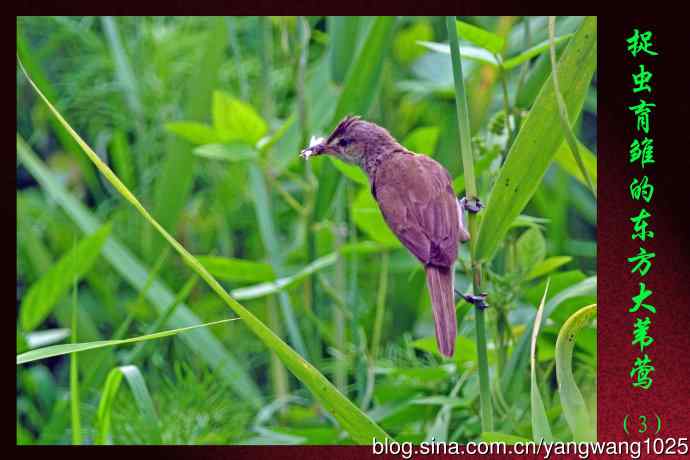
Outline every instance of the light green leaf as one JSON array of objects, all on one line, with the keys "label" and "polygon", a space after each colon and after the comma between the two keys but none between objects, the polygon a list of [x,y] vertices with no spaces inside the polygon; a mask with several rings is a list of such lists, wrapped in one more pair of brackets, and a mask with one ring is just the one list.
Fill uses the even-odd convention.
[{"label": "light green leaf", "polygon": [[[563,142],[563,135],[552,81],[548,80],[542,88],[533,107],[524,122],[513,144],[490,194],[480,227],[475,247],[475,254],[478,260],[490,260],[507,232],[512,222],[524,208],[538,187],[557,150]],[[588,17],[584,21],[580,29],[570,41],[560,60],[558,67],[563,95],[568,107],[570,119],[576,119],[580,111],[596,65],[596,18]]]},{"label": "light green leaf", "polygon": [[456,26],[459,38],[467,40],[482,48],[486,49],[495,54],[501,54],[505,44],[504,38],[481,28],[459,20],[456,20]]},{"label": "light green leaf", "polygon": [[257,285],[240,288],[231,291],[231,295],[236,299],[241,300],[253,299],[280,292],[296,284],[315,272],[330,266],[334,264],[337,259],[337,255],[333,253],[319,258],[315,260],[293,275],[281,278],[271,282],[262,283]]},{"label": "light green leaf", "polygon": [[524,272],[528,272],[544,260],[546,251],[546,242],[541,232],[537,227],[534,226],[523,232],[516,242],[517,261],[519,266]]},{"label": "light green leaf", "polygon": [[431,156],[436,148],[440,132],[440,128],[437,126],[431,126],[429,127],[424,127],[416,128],[403,139],[402,144],[409,150],[418,153],[425,154]]},{"label": "light green leaf", "polygon": [[95,437],[95,444],[111,444],[110,433],[112,406],[123,376],[125,377],[140,413],[146,422],[145,426],[153,432],[157,443],[161,442],[159,418],[142,374],[137,366],[127,365],[112,369],[106,379],[99,403],[96,419],[97,433]]},{"label": "light green leaf", "polygon": [[17,355],[17,365],[23,364],[37,360],[95,349],[116,346],[166,337],[199,328],[211,326],[239,319],[238,317],[198,325],[169,330],[127,339],[111,340],[104,340],[91,342],[73,343],[53,345],[36,349]]},{"label": "light green leaf", "polygon": [[416,41],[425,41],[433,39],[433,30],[429,22],[424,20],[414,22],[414,23],[398,32],[395,38],[393,46],[394,55],[401,64],[405,65],[410,63],[422,55],[425,51],[416,45]]},{"label": "light green leaf", "polygon": [[347,243],[340,247],[340,253],[344,255],[357,254],[366,254],[384,252],[394,249],[399,245],[382,244],[372,241],[359,241],[355,243]]},{"label": "light green leaf", "polygon": [[549,283],[548,280],[535,317],[532,329],[530,358],[531,376],[530,395],[531,411],[532,434],[534,442],[540,442],[544,441],[549,442],[553,441],[553,437],[551,429],[538,385],[536,371],[536,346],[542,320],[545,300],[548,292]]},{"label": "light green leaf", "polygon": [[[482,48],[470,46],[459,46],[461,58],[474,60],[484,64],[488,64],[497,67],[499,63],[494,55],[490,52]],[[417,41],[418,44],[434,52],[450,55],[450,48],[448,44],[424,41]]]},{"label": "light green leaf", "polygon": [[32,284],[22,301],[20,309],[20,323],[23,331],[31,331],[41,324],[44,319],[49,315],[55,305],[66,293],[75,279],[79,280],[92,266],[96,260],[111,230],[111,226],[107,224],[91,235],[83,239],[47,271],[39,280]]},{"label": "light green leaf", "polygon": [[460,398],[447,396],[432,396],[426,397],[416,398],[410,401],[410,404],[419,405],[447,405],[451,407],[466,407],[469,405],[467,400],[464,400]]},{"label": "light green leaf", "polygon": [[70,329],[64,328],[57,328],[27,333],[25,336],[26,345],[29,349],[33,349],[53,344],[61,341],[70,336]]},{"label": "light green leaf", "polygon": [[[506,60],[503,65],[504,69],[509,70],[519,66],[525,62],[545,52],[549,49],[549,42],[547,40],[539,44],[526,50],[518,55]],[[555,38],[555,44],[557,45],[570,39],[574,34],[566,34]]]},{"label": "light green leaf", "polygon": [[550,257],[537,264],[531,268],[527,275],[526,279],[531,280],[545,275],[568,263],[573,259],[569,256],[556,256],[554,257]]},{"label": "light green leaf", "polygon": [[196,256],[199,261],[212,275],[219,279],[228,281],[251,282],[269,281],[275,279],[275,274],[270,264],[241,259],[215,256]]},{"label": "light green leaf", "polygon": [[572,371],[572,364],[573,350],[578,333],[596,316],[598,306],[594,304],[582,308],[576,312],[565,322],[560,331],[556,343],[556,368],[560,398],[564,414],[576,442],[591,442],[596,440],[596,431],[595,424],[590,415],[583,397],[575,381]]},{"label": "light green leaf", "polygon": [[201,145],[215,143],[220,141],[220,138],[212,127],[203,123],[191,121],[178,121],[178,122],[165,123],[165,129],[169,132],[173,133],[194,144]]},{"label": "light green leaf", "polygon": [[400,246],[400,242],[387,225],[378,207],[378,205],[367,188],[362,188],[357,195],[351,207],[351,215],[353,220],[357,226],[374,240],[383,244]]},{"label": "light green leaf", "polygon": [[212,112],[213,116],[213,125],[218,136],[222,142],[241,141],[253,146],[265,135],[268,129],[267,124],[251,105],[233,97],[222,91],[214,91],[213,96]]},{"label": "light green leaf", "polygon": [[[587,187],[588,185],[567,143],[563,142],[555,154],[555,160],[559,167],[569,174],[577,179],[582,184]],[[585,145],[578,141],[578,150],[583,162],[585,168],[596,188],[597,182],[597,157]]]},{"label": "light green leaf", "polygon": [[230,162],[235,162],[253,159],[258,157],[257,151],[247,144],[238,142],[223,144],[208,144],[197,147],[193,151],[195,155],[209,159],[229,161]]},{"label": "light green leaf", "polygon": [[[482,48],[470,46],[460,46],[460,54],[462,58],[473,60],[496,67],[500,64],[492,52]],[[532,58],[537,56],[547,51],[549,47],[548,41],[543,42],[503,62],[503,66],[504,70],[510,70],[515,68]],[[444,54],[450,54],[450,48],[448,44],[425,41],[417,41],[419,45],[423,46],[432,51]],[[568,34],[558,37],[555,41],[557,45],[571,38],[572,34]]]},{"label": "light green leaf", "polygon": [[[477,356],[476,345],[474,341],[460,335],[457,335],[455,353],[452,359],[461,365],[467,362],[476,362]],[[418,339],[410,343],[414,348],[431,353],[439,357],[443,357],[438,350],[436,338],[433,336]],[[491,353],[492,359],[493,361],[493,353]]]}]

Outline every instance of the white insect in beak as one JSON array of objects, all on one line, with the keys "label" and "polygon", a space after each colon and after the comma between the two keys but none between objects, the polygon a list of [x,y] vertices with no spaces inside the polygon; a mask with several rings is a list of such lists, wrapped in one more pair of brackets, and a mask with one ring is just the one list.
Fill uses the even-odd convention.
[{"label": "white insect in beak", "polygon": [[305,159],[309,159],[309,157],[318,153],[314,151],[314,147],[323,143],[325,139],[322,137],[318,137],[312,136],[310,140],[309,146],[300,153],[300,157]]}]

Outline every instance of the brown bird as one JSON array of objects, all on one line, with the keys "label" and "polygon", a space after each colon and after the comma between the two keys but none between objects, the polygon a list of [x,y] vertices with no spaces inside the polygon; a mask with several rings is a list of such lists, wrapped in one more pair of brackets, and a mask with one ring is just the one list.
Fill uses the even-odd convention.
[{"label": "brown bird", "polygon": [[459,241],[467,241],[470,237],[463,220],[464,200],[458,201],[453,190],[450,174],[441,164],[428,156],[408,151],[393,138],[386,129],[358,117],[348,116],[340,122],[327,139],[312,139],[311,145],[299,155],[305,159],[315,155],[330,154],[346,162],[359,165],[368,176],[372,195],[376,200],[387,224],[401,242],[425,267],[427,283],[432,303],[438,347],[442,354],[451,357],[454,352],[456,333],[456,317],[454,295],[454,265],[457,255]]}]

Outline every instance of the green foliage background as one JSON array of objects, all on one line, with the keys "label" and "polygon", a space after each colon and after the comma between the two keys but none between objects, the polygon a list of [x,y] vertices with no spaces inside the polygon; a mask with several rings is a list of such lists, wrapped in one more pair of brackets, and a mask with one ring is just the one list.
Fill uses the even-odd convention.
[{"label": "green foliage background", "polygon": [[[561,327],[579,308],[595,302],[596,204],[563,137],[550,78],[546,17],[463,17],[458,29],[479,194],[486,204],[480,228],[492,228],[477,241],[490,308],[486,313],[495,432],[481,432],[473,309],[463,301],[458,302],[459,335],[456,356],[448,361],[437,353],[423,270],[386,228],[361,172],[328,157],[301,162],[297,155],[312,135],[324,135],[346,114],[355,113],[383,125],[409,149],[434,156],[451,171],[458,194],[465,190],[458,143],[453,76],[444,17],[246,17],[200,18],[21,17],[17,19],[17,53],[32,79],[71,125],[151,213],[239,301],[339,389],[378,428],[401,441],[531,438],[548,426],[555,439],[574,438],[557,389],[555,344]],[[233,314],[102,175],[36,94],[17,67],[17,354],[71,341],[119,340],[230,318]],[[347,429],[240,320],[133,344],[126,343],[31,362],[17,367],[17,442],[22,444],[99,443],[208,443],[335,444],[359,442],[364,434]],[[591,18],[558,17],[555,48],[563,58],[558,74],[587,171],[596,179],[596,72],[592,82],[583,70],[597,55],[568,49],[569,44],[596,46],[596,21]],[[571,369],[591,414],[595,414],[596,332],[590,324],[579,330]],[[545,299],[533,370],[530,379],[530,332],[549,277],[550,283]],[[457,288],[467,292],[471,285],[469,249],[461,247],[456,275]],[[519,178],[520,190],[511,196],[494,188],[504,177]],[[535,386],[546,412],[535,427]],[[336,407],[354,416],[355,408]]]}]

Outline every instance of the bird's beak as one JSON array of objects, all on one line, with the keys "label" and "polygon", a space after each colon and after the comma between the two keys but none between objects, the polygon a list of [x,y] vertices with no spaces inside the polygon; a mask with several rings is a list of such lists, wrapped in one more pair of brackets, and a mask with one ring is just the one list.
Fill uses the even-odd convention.
[{"label": "bird's beak", "polygon": [[326,143],[321,139],[316,139],[312,138],[312,143],[311,141],[309,147],[301,151],[300,156],[302,158],[307,159],[312,156],[319,155],[327,153],[328,147]]}]

